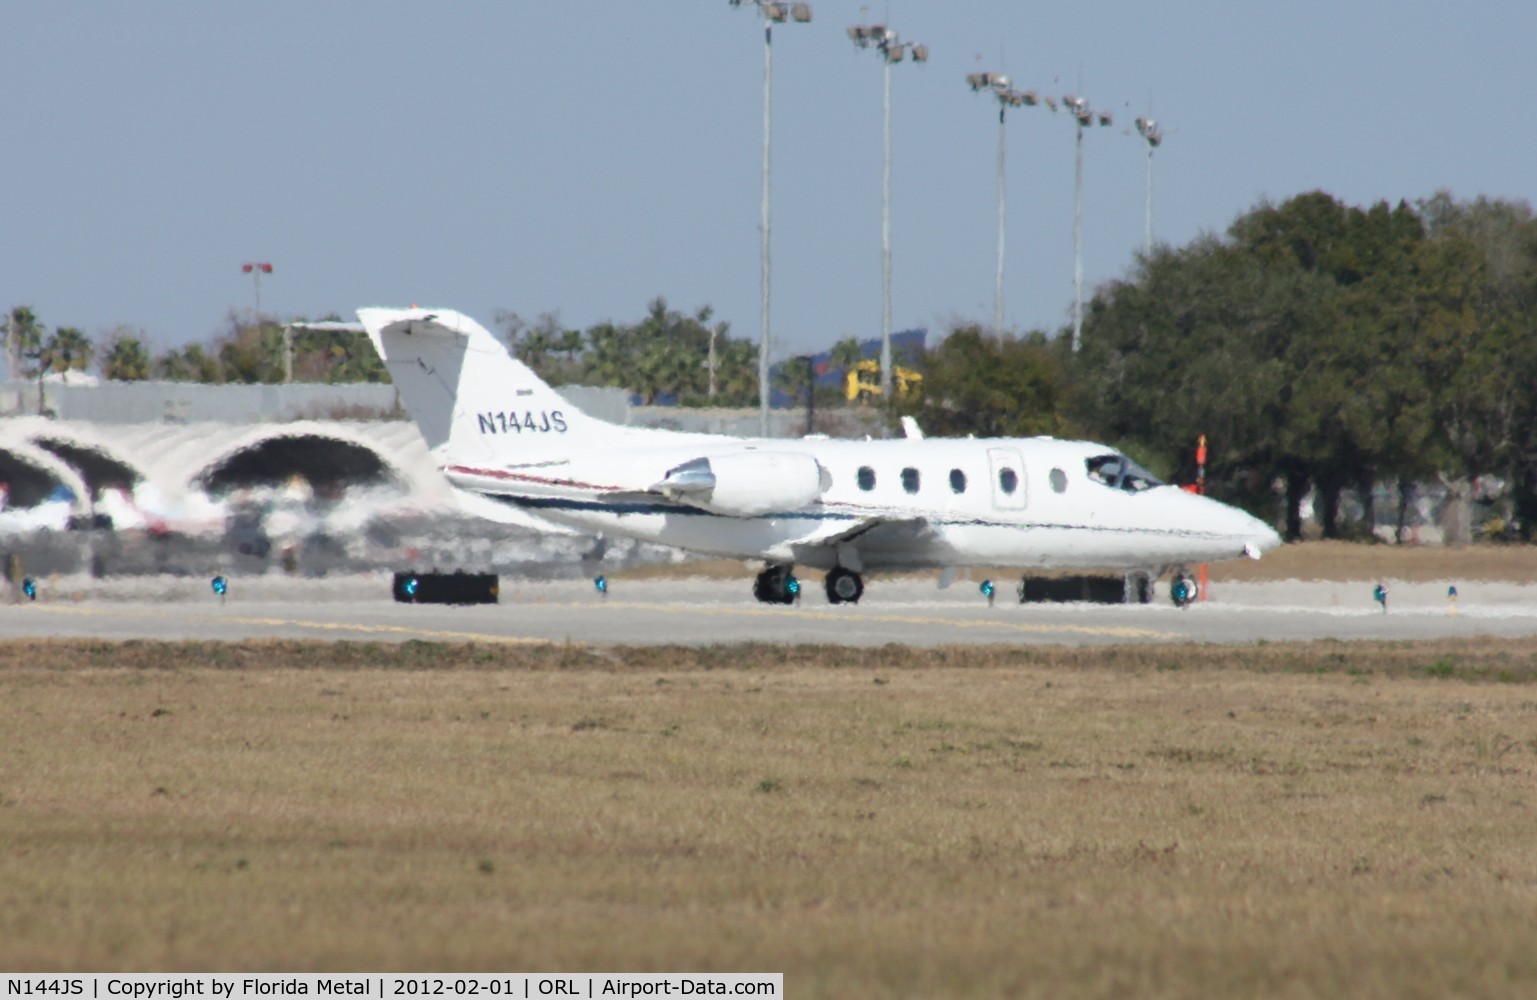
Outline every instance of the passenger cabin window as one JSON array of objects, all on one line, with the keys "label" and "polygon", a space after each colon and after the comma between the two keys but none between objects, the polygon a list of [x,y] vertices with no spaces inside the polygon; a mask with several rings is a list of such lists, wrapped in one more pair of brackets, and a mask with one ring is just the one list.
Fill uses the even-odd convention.
[{"label": "passenger cabin window", "polygon": [[864,491],[869,491],[873,489],[876,481],[875,472],[871,467],[866,466],[858,468],[857,475],[857,483],[860,489]]},{"label": "passenger cabin window", "polygon": [[1012,468],[1004,468],[999,473],[999,486],[1003,493],[1009,495],[1013,495],[1016,491],[1019,485],[1019,481],[1017,473]]},{"label": "passenger cabin window", "polygon": [[1121,454],[1109,454],[1086,459],[1086,471],[1090,479],[1103,485],[1130,493],[1138,493],[1164,484],[1152,474]]},{"label": "passenger cabin window", "polygon": [[901,474],[901,478],[904,491],[910,494],[915,494],[919,491],[920,483],[920,477],[919,472],[916,468],[908,467],[902,470]]},{"label": "passenger cabin window", "polygon": [[1060,494],[1065,492],[1067,485],[1067,477],[1064,471],[1058,468],[1053,468],[1049,474],[1049,482],[1054,492]]},{"label": "passenger cabin window", "polygon": [[949,474],[950,487],[954,493],[959,494],[964,493],[967,485],[967,480],[963,471],[958,469],[952,469]]}]

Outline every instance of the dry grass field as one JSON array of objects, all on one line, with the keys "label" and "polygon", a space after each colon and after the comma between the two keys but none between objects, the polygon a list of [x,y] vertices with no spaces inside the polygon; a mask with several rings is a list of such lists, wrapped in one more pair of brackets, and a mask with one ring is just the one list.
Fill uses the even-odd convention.
[{"label": "dry grass field", "polygon": [[1260,560],[1239,559],[1210,565],[1212,580],[1270,581],[1287,579],[1345,581],[1388,579],[1409,582],[1429,582],[1447,580],[1537,583],[1537,545],[1480,544],[1461,547],[1424,547],[1316,541],[1288,544],[1267,554]]},{"label": "dry grass field", "polygon": [[930,650],[755,647],[612,649],[340,644],[0,643],[0,968],[8,970],[783,970],[789,996],[1392,997],[1537,995],[1537,649],[1513,640],[1439,643]]}]

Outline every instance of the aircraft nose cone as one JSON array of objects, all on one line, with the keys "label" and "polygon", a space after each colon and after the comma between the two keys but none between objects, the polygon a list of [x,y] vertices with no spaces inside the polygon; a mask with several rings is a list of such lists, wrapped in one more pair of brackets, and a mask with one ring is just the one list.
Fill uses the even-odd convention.
[{"label": "aircraft nose cone", "polygon": [[1233,552],[1235,556],[1240,553],[1256,559],[1281,545],[1283,540],[1270,525],[1238,508],[1207,497],[1198,497],[1202,504],[1199,509],[1201,516],[1210,529],[1220,536],[1224,545],[1236,545],[1239,551]]},{"label": "aircraft nose cone", "polygon": [[1248,537],[1244,546],[1245,554],[1254,559],[1259,559],[1262,554],[1279,547],[1282,543],[1282,539],[1276,531],[1264,522],[1250,516]]}]

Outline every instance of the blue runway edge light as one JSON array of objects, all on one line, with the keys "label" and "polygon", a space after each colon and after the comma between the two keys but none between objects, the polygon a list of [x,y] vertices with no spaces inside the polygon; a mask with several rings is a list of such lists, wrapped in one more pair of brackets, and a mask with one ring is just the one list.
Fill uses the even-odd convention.
[{"label": "blue runway edge light", "polygon": [[34,578],[28,577],[22,581],[22,593],[30,600],[36,600],[36,584]]},{"label": "blue runway edge light", "polygon": [[596,591],[600,594],[606,595],[608,584],[606,577],[602,575],[598,575],[593,581]]},{"label": "blue runway edge light", "polygon": [[226,595],[228,587],[227,579],[221,575],[213,578],[211,582],[212,592],[216,595],[222,597]]}]

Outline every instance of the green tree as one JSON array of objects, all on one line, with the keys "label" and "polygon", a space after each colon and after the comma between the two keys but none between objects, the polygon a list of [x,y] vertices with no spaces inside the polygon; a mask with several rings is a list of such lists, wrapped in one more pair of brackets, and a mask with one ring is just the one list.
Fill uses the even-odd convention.
[{"label": "green tree", "polygon": [[210,384],[219,384],[225,381],[223,370],[218,358],[207,353],[202,345],[193,343],[180,350],[170,349],[155,359],[154,367],[157,377],[168,381],[195,382]]},{"label": "green tree", "polygon": [[41,350],[47,334],[46,327],[39,322],[33,310],[27,306],[13,307],[9,319],[7,353],[11,378],[34,378],[38,375],[41,362]]},{"label": "green tree", "polygon": [[759,405],[758,346],[750,340],[724,337],[717,343],[716,360],[717,369],[716,376],[717,390],[715,404],[720,406],[743,407]]},{"label": "green tree", "polygon": [[588,328],[586,335],[587,348],[582,359],[579,379],[587,384],[610,386],[624,386],[628,377],[630,352],[629,339],[629,330],[612,322],[606,321]]},{"label": "green tree", "polygon": [[1498,471],[1510,485],[1501,512],[1506,523],[1518,520],[1527,539],[1537,527],[1537,329],[1529,319],[1537,310],[1537,220],[1529,203],[1483,198],[1459,203],[1442,191],[1419,205],[1434,242],[1461,245],[1461,260],[1447,260],[1446,265],[1461,269],[1462,278],[1476,277],[1466,290],[1472,297],[1477,334],[1466,344],[1466,363],[1457,366],[1455,379],[1438,387],[1446,391],[1435,418],[1452,432],[1445,444],[1455,457],[1448,469],[1454,494],[1465,487],[1467,478],[1482,471]]},{"label": "green tree", "polygon": [[60,373],[71,371],[84,371],[89,368],[95,354],[94,342],[77,327],[59,327],[47,338],[42,347],[42,363],[45,371]]},{"label": "green tree", "polygon": [[[389,382],[389,376],[365,333],[317,330],[307,325],[311,322],[341,322],[340,315],[332,313],[314,320],[294,320],[291,327],[293,381],[330,384],[364,382]],[[276,377],[282,378],[282,330],[278,329]]]},{"label": "green tree", "polygon": [[150,379],[153,374],[153,362],[142,335],[126,326],[118,326],[109,337],[101,361],[101,370],[105,378],[116,381],[136,381]]},{"label": "green tree", "polygon": [[915,416],[926,433],[941,436],[1012,437],[1062,433],[1069,425],[1067,415],[1067,381],[1059,350],[1040,337],[993,336],[974,324],[954,328],[942,342],[923,356],[923,384],[918,396],[898,401],[899,412]]},{"label": "green tree", "polygon": [[1207,482],[1214,493],[1263,509],[1273,481],[1283,484],[1285,534],[1299,536],[1301,503],[1311,489],[1327,536],[1343,534],[1338,501],[1345,487],[1354,487],[1367,499],[1382,476],[1407,480],[1434,472],[1455,452],[1466,466],[1487,462],[1488,401],[1499,394],[1474,372],[1497,373],[1499,365],[1480,361],[1480,331],[1473,312],[1478,262],[1448,242],[1430,240],[1420,215],[1405,204],[1351,208],[1318,191],[1275,205],[1264,203],[1235,221],[1226,240],[1207,236],[1183,248],[1162,248],[1141,261],[1138,272],[1095,297],[1086,322],[1083,353],[1075,362],[1077,413],[1111,439],[1138,441],[1177,468],[1186,469],[1196,436],[1208,433],[1212,446]]},{"label": "green tree", "polygon": [[242,323],[232,315],[230,319],[231,329],[216,345],[217,356],[225,381],[252,384],[273,384],[282,382],[285,374],[285,345],[283,331],[280,325],[266,320],[255,324]]},{"label": "green tree", "polygon": [[542,377],[549,366],[550,356],[563,341],[563,334],[557,313],[547,312],[542,314],[532,328],[523,328],[514,348],[515,355]]},{"label": "green tree", "polygon": [[1157,472],[1189,482],[1193,477],[1193,452],[1199,435],[1209,435],[1208,485],[1212,493],[1259,509],[1269,501],[1271,480],[1288,471],[1306,494],[1306,475],[1285,449],[1286,410],[1290,388],[1285,359],[1294,327],[1307,322],[1319,296],[1315,281],[1302,274],[1269,270],[1256,256],[1210,235],[1182,248],[1161,247],[1143,261],[1133,279],[1108,285],[1091,303],[1085,321],[1081,354],[1072,359],[1073,411],[1095,437],[1122,443]]}]

